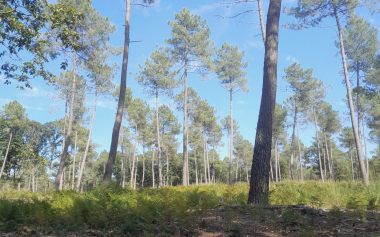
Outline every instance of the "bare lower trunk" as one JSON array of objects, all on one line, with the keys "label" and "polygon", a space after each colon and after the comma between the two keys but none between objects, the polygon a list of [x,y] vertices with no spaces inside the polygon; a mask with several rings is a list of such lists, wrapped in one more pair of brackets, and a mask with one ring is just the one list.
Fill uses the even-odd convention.
[{"label": "bare lower trunk", "polygon": [[326,150],[323,150],[323,160],[324,172],[324,176],[327,182],[328,179],[327,178],[326,160],[325,158],[326,156]]},{"label": "bare lower trunk", "polygon": [[184,85],[185,83],[184,92],[184,113],[183,132],[183,169],[182,182],[183,186],[187,186],[189,184],[188,175],[188,139],[187,132],[188,134],[187,121],[187,112],[188,114],[187,107],[187,52],[185,48],[185,63],[184,68],[185,66],[184,73]]},{"label": "bare lower trunk", "polygon": [[331,133],[330,135],[330,153],[331,163],[332,179],[334,180],[334,164],[333,155],[332,146],[332,142]]},{"label": "bare lower trunk", "polygon": [[330,181],[332,178],[331,162],[331,161],[329,152],[327,140],[326,131],[324,131],[325,142],[325,146],[328,163],[329,175]]},{"label": "bare lower trunk", "polygon": [[[137,175],[138,161],[138,154],[136,157],[136,165],[134,177],[134,189],[136,189]],[[140,144],[138,141],[137,148],[137,154],[139,150],[139,144]]]},{"label": "bare lower trunk", "polygon": [[267,199],[269,190],[269,164],[271,156],[272,131],[273,119],[276,97],[277,75],[278,44],[279,22],[281,7],[281,0],[271,0],[269,6],[267,18],[266,32],[264,65],[263,82],[262,95],[258,120],[251,171],[250,188],[248,198],[248,203],[257,203],[264,199]]},{"label": "bare lower trunk", "polygon": [[90,145],[92,132],[94,119],[96,111],[97,103],[97,98],[98,90],[96,87],[95,95],[93,112],[92,116],[91,121],[87,142],[84,154],[82,161],[82,163],[80,166],[80,168],[78,176],[77,184],[76,186],[77,192],[79,192],[80,184],[85,163],[88,151]]},{"label": "bare lower trunk", "polygon": [[324,181],[324,177],[323,175],[322,164],[320,150],[320,144],[319,140],[318,131],[317,119],[315,109],[315,105],[313,105],[313,112],[315,127],[317,143],[318,155],[319,164],[320,170],[320,176],[323,183]]},{"label": "bare lower trunk", "polygon": [[104,172],[103,182],[107,182],[107,183],[111,180],[113,171],[113,167],[115,162],[117,152],[119,133],[122,121],[123,110],[124,108],[126,87],[128,59],[130,38],[130,0],[126,0],[126,5],[125,28],[125,33],[124,48],[122,68],[121,76],[120,91],[118,105],[117,112],[113,129],[110,150],[105,173]]},{"label": "bare lower trunk", "polygon": [[367,145],[366,141],[365,128],[364,119],[362,115],[363,134],[365,148],[365,152],[366,166],[367,173],[368,179],[369,181],[369,176],[370,172],[369,167],[369,159],[367,151]]},{"label": "bare lower trunk", "polygon": [[166,185],[169,186],[169,157],[167,151],[165,151],[167,160],[167,168],[166,166],[167,170],[166,175],[167,176],[166,179]]},{"label": "bare lower trunk", "polygon": [[152,186],[154,189],[155,185],[155,181],[154,168],[154,160],[155,148],[153,148],[152,153]]},{"label": "bare lower trunk", "polygon": [[275,148],[275,152],[274,150],[275,154],[274,154],[275,156],[275,181],[278,182],[278,158],[277,154],[278,146],[278,140],[276,136],[275,140],[275,144],[274,142]]},{"label": "bare lower trunk", "polygon": [[273,183],[274,179],[273,170],[272,162],[270,159],[270,174],[271,180]]},{"label": "bare lower trunk", "polygon": [[121,160],[122,168],[121,173],[122,171],[121,184],[122,188],[126,187],[125,186],[125,166],[124,153],[124,149],[123,145],[124,137],[123,125],[121,125]]},{"label": "bare lower trunk", "polygon": [[144,148],[143,151],[143,155],[142,153],[143,157],[143,170],[142,177],[141,186],[144,187],[145,173],[145,161]]},{"label": "bare lower trunk", "polygon": [[299,156],[299,160],[300,170],[300,174],[301,182],[303,182],[303,169],[302,169],[303,167],[302,162],[301,149],[299,135],[298,122],[297,124],[297,134],[298,140]]},{"label": "bare lower trunk", "polygon": [[130,188],[133,189],[134,185],[134,178],[135,162],[136,150],[136,146],[138,142],[137,141],[137,125],[135,125],[135,135],[134,150],[132,164],[131,174],[130,183]]},{"label": "bare lower trunk", "polygon": [[159,128],[158,105],[158,84],[156,84],[156,128],[157,138],[158,156],[158,163],[159,181],[159,187],[161,187],[163,186],[162,177],[162,168],[161,151],[160,136],[159,132]]},{"label": "bare lower trunk", "polygon": [[203,133],[203,149],[204,155],[203,153],[204,167],[205,183],[206,184],[208,183],[207,178],[207,172],[206,157],[205,159],[206,155],[206,147],[205,134],[205,130]]},{"label": "bare lower trunk", "polygon": [[7,156],[9,151],[12,138],[12,136],[13,134],[11,130],[9,140],[6,152],[4,158],[4,159],[0,173],[0,181],[1,179],[3,172],[6,162]]},{"label": "bare lower trunk", "polygon": [[195,158],[194,156],[195,167],[195,171],[196,181],[196,185],[198,185],[198,169],[197,158],[197,154],[198,153],[194,152]]},{"label": "bare lower trunk", "polygon": [[69,119],[68,128],[65,140],[65,143],[60,162],[57,175],[53,186],[53,190],[57,190],[59,188],[63,170],[65,163],[67,155],[68,149],[68,147],[70,143],[71,134],[73,119],[74,109],[74,105],[76,86],[76,52],[74,49],[73,56],[73,75],[71,92],[70,107]]},{"label": "bare lower trunk", "polygon": [[297,123],[297,112],[298,108],[297,103],[297,95],[296,93],[295,102],[295,107],[294,118],[293,129],[291,145],[291,150],[290,167],[290,180],[294,180],[294,150],[295,132],[295,127]]},{"label": "bare lower trunk", "polygon": [[[229,185],[232,185],[233,181],[232,180],[232,169],[233,151],[233,121],[232,98],[232,89],[230,89],[230,126],[231,130],[230,137],[230,153],[229,176]],[[230,78],[230,84],[232,84],[232,78]]]},{"label": "bare lower trunk", "polygon": [[353,162],[352,155],[352,151],[350,148],[349,152],[351,164],[352,179],[353,182],[355,178],[354,177],[354,171]]},{"label": "bare lower trunk", "polygon": [[360,137],[357,130],[354,112],[353,100],[352,99],[350,84],[345,57],[345,53],[343,39],[339,20],[337,11],[336,6],[333,2],[332,4],[333,4],[335,19],[336,19],[339,35],[340,46],[343,66],[345,78],[347,93],[348,100],[349,104],[352,127],[354,135],[356,147],[357,154],[362,175],[362,181],[365,186],[369,186],[369,182],[368,177],[364,163],[363,158],[362,151],[362,147]]},{"label": "bare lower trunk", "polygon": [[77,140],[78,129],[78,125],[77,123],[76,131],[75,142],[74,147],[73,162],[72,178],[72,185],[71,190],[74,190],[75,174],[75,170],[76,156]]},{"label": "bare lower trunk", "polygon": [[209,184],[212,184],[210,169],[210,165],[208,153],[209,153],[208,150],[207,139],[207,135],[206,138],[206,159],[207,163],[208,177]]},{"label": "bare lower trunk", "polygon": [[214,153],[215,149],[213,146],[213,158],[212,156],[213,160],[213,164],[212,168],[213,166],[213,171],[211,172],[213,172],[212,176],[212,180],[215,185],[215,164]]}]

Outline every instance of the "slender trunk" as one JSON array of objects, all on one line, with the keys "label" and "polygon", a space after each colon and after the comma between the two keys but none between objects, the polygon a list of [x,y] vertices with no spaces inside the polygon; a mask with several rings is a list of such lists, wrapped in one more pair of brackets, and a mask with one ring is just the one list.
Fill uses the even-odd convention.
[{"label": "slender trunk", "polygon": [[320,145],[318,133],[318,128],[316,114],[315,109],[315,105],[313,105],[313,112],[315,127],[317,143],[318,155],[320,171],[320,174],[322,182],[324,182],[323,172],[322,168],[322,164],[320,150]]},{"label": "slender trunk", "polygon": [[144,146],[143,148],[143,154],[142,152],[143,158],[143,170],[142,177],[141,186],[144,187],[145,173],[145,156],[144,152],[145,154],[144,150]]},{"label": "slender trunk", "polygon": [[210,169],[210,165],[208,153],[209,153],[208,150],[207,139],[207,135],[205,135],[206,139],[205,144],[206,142],[206,158],[207,164],[208,176],[208,180],[209,184],[212,184]]},{"label": "slender trunk", "polygon": [[331,161],[329,152],[327,140],[326,131],[324,131],[325,145],[326,152],[328,163],[329,175],[330,181],[332,178],[331,162]]},{"label": "slender trunk", "polygon": [[278,159],[277,155],[278,143],[278,139],[276,136],[275,140],[275,144],[274,142],[275,147],[274,154],[275,152],[274,156],[275,154],[275,182],[278,182]]},{"label": "slender trunk", "polygon": [[246,175],[247,183],[249,183],[248,170],[248,163],[246,166]]},{"label": "slender trunk", "polygon": [[369,186],[369,182],[366,170],[363,159],[362,150],[361,140],[356,127],[356,123],[354,113],[354,109],[350,85],[345,57],[345,53],[343,39],[341,29],[337,12],[336,5],[333,3],[334,13],[336,19],[339,35],[340,44],[342,60],[345,78],[347,93],[348,100],[349,104],[352,127],[354,135],[356,147],[360,168],[362,175],[362,181],[365,186]]},{"label": "slender trunk", "polygon": [[65,140],[65,143],[62,155],[59,166],[58,172],[54,183],[53,190],[57,190],[60,185],[60,182],[67,155],[68,149],[68,147],[70,143],[71,134],[73,119],[74,109],[74,105],[76,86],[76,52],[74,49],[73,56],[73,75],[71,93],[70,107],[69,120],[68,128]]},{"label": "slender trunk", "polygon": [[[136,185],[137,179],[136,180],[137,176],[138,162],[138,154],[137,155],[136,158],[136,164],[134,178],[134,189],[136,189]],[[137,154],[138,152],[139,150],[139,144],[140,144],[138,141],[137,147]]]},{"label": "slender trunk", "polygon": [[278,141],[277,139],[277,159],[278,167],[278,171],[279,175],[278,173],[279,180],[281,183],[281,168],[279,158],[280,158],[279,154]]},{"label": "slender trunk", "polygon": [[236,167],[235,178],[235,182],[239,181],[238,180],[238,157],[236,157]]},{"label": "slender trunk", "polygon": [[194,156],[195,170],[195,184],[198,185],[198,161],[197,163],[198,158],[197,153],[194,152],[195,158]]},{"label": "slender trunk", "polygon": [[349,152],[351,163],[352,178],[353,183],[355,179],[354,176],[354,169],[353,165],[352,152],[351,147],[349,151]]},{"label": "slender trunk", "polygon": [[73,162],[72,178],[72,185],[71,190],[74,190],[75,174],[75,168],[76,156],[77,140],[78,129],[78,125],[77,123],[76,131],[75,142],[74,147]]},{"label": "slender trunk", "polygon": [[156,126],[157,138],[158,156],[158,163],[159,181],[159,187],[161,187],[163,186],[162,179],[162,168],[161,151],[160,137],[159,132],[159,125],[158,108],[158,84],[156,84]]},{"label": "slender trunk", "polygon": [[279,26],[279,21],[281,9],[281,0],[271,0],[269,6],[267,18],[266,32],[264,65],[263,82],[262,95],[258,120],[254,150],[251,169],[251,173],[250,188],[248,198],[248,203],[257,203],[263,199],[266,199],[269,191],[269,163],[271,156],[272,130],[274,109],[275,109],[277,79],[278,40]]},{"label": "slender trunk", "polygon": [[331,164],[332,178],[334,181],[334,163],[333,156],[332,147],[332,143],[331,132],[330,134],[330,152]]},{"label": "slender trunk", "polygon": [[[230,139],[230,158],[229,175],[229,185],[232,185],[233,181],[232,180],[232,169],[233,151],[233,119],[232,100],[232,96],[233,92],[231,88],[230,91],[230,126],[231,130]],[[232,78],[230,78],[230,86],[232,83]]]},{"label": "slender trunk", "polygon": [[121,170],[122,168],[121,173],[122,171],[121,184],[122,188],[126,187],[125,186],[125,166],[124,153],[123,140],[124,134],[123,127],[121,124],[121,139],[120,137],[121,141]]},{"label": "slender trunk", "polygon": [[204,155],[203,153],[204,166],[205,182],[206,185],[208,183],[207,178],[207,171],[206,160],[205,155],[206,157],[206,150],[205,146],[206,148],[205,142],[206,144],[205,139],[205,130],[203,133],[203,147]]},{"label": "slender trunk", "polygon": [[369,176],[370,172],[369,167],[369,159],[367,151],[367,145],[366,141],[365,128],[364,119],[363,117],[365,116],[362,116],[363,133],[363,135],[364,141],[365,151],[366,167],[368,179],[369,181]]},{"label": "slender trunk", "polygon": [[32,192],[35,192],[35,186],[34,171],[34,164],[32,167],[31,173],[32,171],[31,179],[32,177]]},{"label": "slender trunk", "polygon": [[154,189],[155,185],[155,181],[154,168],[154,159],[155,149],[153,146],[152,155],[152,186]]},{"label": "slender trunk", "polygon": [[96,111],[97,104],[98,88],[96,88],[95,93],[94,105],[93,112],[92,116],[91,121],[87,142],[84,154],[82,161],[82,163],[80,166],[80,170],[78,176],[77,184],[76,186],[77,192],[79,192],[80,184],[84,167],[88,151],[90,145],[92,132],[94,119]]},{"label": "slender trunk", "polygon": [[261,4],[261,0],[256,1],[258,2],[258,8],[259,14],[260,24],[262,35],[264,45],[265,43],[266,37],[264,23],[263,17]]},{"label": "slender trunk", "polygon": [[167,170],[166,177],[167,175],[166,180],[166,185],[169,186],[169,157],[166,149],[165,154],[166,152],[167,164],[167,168],[166,166]]},{"label": "slender trunk", "polygon": [[115,162],[117,152],[119,133],[122,121],[123,110],[124,108],[126,87],[128,59],[130,38],[130,0],[126,0],[126,5],[125,28],[125,35],[124,48],[122,68],[119,98],[117,112],[113,129],[110,150],[105,173],[104,174],[103,181],[108,183],[111,179],[113,171],[113,167]]},{"label": "slender trunk", "polygon": [[357,99],[357,110],[358,126],[357,125],[359,140],[360,138],[360,142],[362,141],[361,138],[361,132],[360,127],[361,115],[360,98],[360,76],[359,72],[360,72],[359,66],[359,62],[356,62],[356,66],[357,80],[357,89],[356,93]]},{"label": "slender trunk", "polygon": [[213,171],[212,178],[213,184],[215,184],[215,164],[214,153],[215,149],[213,145],[213,158],[212,156],[213,160],[213,169],[212,173]]},{"label": "slender trunk", "polygon": [[272,162],[270,159],[270,174],[271,180],[273,183],[274,179],[273,170]]},{"label": "slender trunk", "polygon": [[295,131],[295,127],[297,123],[297,118],[298,106],[297,102],[298,102],[297,98],[297,94],[296,93],[295,104],[294,121],[293,125],[293,129],[291,145],[291,151],[290,168],[290,180],[294,180],[294,149]]},{"label": "slender trunk", "polygon": [[137,125],[135,125],[135,135],[134,150],[132,164],[131,174],[130,183],[130,188],[133,189],[134,185],[134,178],[135,162],[136,151],[137,137]]},{"label": "slender trunk", "polygon": [[184,57],[185,61],[184,70],[184,85],[185,83],[184,92],[184,114],[183,133],[183,173],[182,182],[183,186],[187,186],[189,184],[188,175],[188,139],[187,132],[188,134],[187,127],[187,78],[187,50],[185,47],[185,53]]},{"label": "slender trunk", "polygon": [[10,136],[7,148],[4,159],[0,173],[0,181],[3,173],[3,172],[6,162],[7,156],[9,151],[12,138],[13,134],[11,130],[10,135]]},{"label": "slender trunk", "polygon": [[298,142],[299,154],[299,158],[300,172],[301,182],[303,182],[303,171],[302,166],[303,168],[302,163],[301,149],[299,135],[298,122],[297,124],[297,132]]},{"label": "slender trunk", "polygon": [[321,148],[323,151],[323,160],[324,172],[324,176],[327,182],[328,179],[327,176],[326,161],[325,157],[326,155],[326,151]]}]

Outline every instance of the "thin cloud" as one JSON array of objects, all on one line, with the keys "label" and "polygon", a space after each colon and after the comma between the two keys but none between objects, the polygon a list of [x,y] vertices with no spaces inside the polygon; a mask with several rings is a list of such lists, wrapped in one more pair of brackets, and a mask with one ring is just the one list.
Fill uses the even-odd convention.
[{"label": "thin cloud", "polygon": [[254,41],[248,41],[250,40],[247,41],[248,45],[252,46],[250,47],[258,48],[262,48],[264,47],[263,42],[259,41],[260,40]]},{"label": "thin cloud", "polygon": [[298,64],[298,62],[295,58],[290,55],[285,58],[286,61],[290,61],[297,62]]},{"label": "thin cloud", "polygon": [[244,104],[246,102],[242,101],[239,101],[236,103],[240,104]]}]

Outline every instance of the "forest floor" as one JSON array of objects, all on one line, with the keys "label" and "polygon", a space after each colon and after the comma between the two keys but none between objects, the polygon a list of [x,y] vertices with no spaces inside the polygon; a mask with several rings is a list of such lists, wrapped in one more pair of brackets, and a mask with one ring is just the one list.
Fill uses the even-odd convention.
[{"label": "forest floor", "polygon": [[43,237],[54,237],[63,236],[72,237],[123,236],[167,236],[228,237],[241,237],[256,236],[261,237],[284,236],[300,236],[304,237],[321,236],[369,236],[371,237],[380,236],[380,212],[376,211],[341,210],[336,208],[332,209],[317,209],[303,205],[279,206],[275,205],[255,206],[257,207],[236,205],[223,205],[207,210],[198,220],[194,220],[188,227],[193,227],[186,229],[179,227],[176,222],[170,223],[166,223],[167,227],[170,231],[152,233],[144,232],[137,232],[125,234],[122,229],[116,229],[112,231],[86,230],[85,231],[69,232],[63,231],[55,233],[47,233],[33,230],[25,226],[22,231],[3,234],[0,233],[0,237],[20,237],[24,236]]}]

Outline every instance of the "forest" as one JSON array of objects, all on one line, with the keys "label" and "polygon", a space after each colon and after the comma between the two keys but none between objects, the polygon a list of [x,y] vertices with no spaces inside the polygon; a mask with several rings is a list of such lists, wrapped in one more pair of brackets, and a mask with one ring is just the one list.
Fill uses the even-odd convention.
[{"label": "forest", "polygon": [[[116,13],[123,15],[122,29],[123,45],[113,44],[113,36],[118,31],[111,16],[104,16],[91,0],[0,0],[0,76],[1,86],[0,133],[0,236],[64,236],[376,236],[380,235],[380,89],[380,43],[375,18],[380,9],[378,1],[343,0],[269,1],[253,0],[232,0],[210,1],[220,13],[233,8],[233,14],[212,16],[224,21],[257,26],[256,30],[241,32],[241,36],[258,34],[256,43],[263,49],[258,60],[248,53],[246,45],[225,42],[214,43],[210,21],[184,3],[170,15],[164,15],[169,31],[149,55],[130,53],[137,44],[145,44],[134,33],[133,16],[147,14],[148,9],[159,9],[165,1],[153,0],[126,0]],[[280,68],[281,50],[289,41],[280,41],[283,35],[312,29],[333,28],[334,37],[326,43],[335,47],[330,59],[339,62],[339,71],[327,78],[318,78],[319,71],[288,56],[286,67]],[[56,103],[49,113],[63,112],[52,121],[45,111],[35,112],[23,99],[23,93],[39,93],[35,86],[42,82],[50,92],[39,97]],[[239,105],[248,110],[257,110],[255,123],[244,121]],[[108,129],[109,118],[112,118],[112,133],[93,136],[104,127]],[[253,84],[250,72],[259,59],[261,63]],[[250,95],[249,99],[261,102],[254,108],[239,96]],[[103,108],[105,102],[113,104],[106,121]],[[330,98],[342,92],[341,108]],[[222,89],[223,95],[210,86],[210,80]],[[277,95],[287,95],[282,102]],[[244,21],[250,15],[253,23]],[[99,137],[110,143],[99,143]],[[327,60],[316,64],[328,64]],[[142,32],[150,29],[137,29]]]}]

